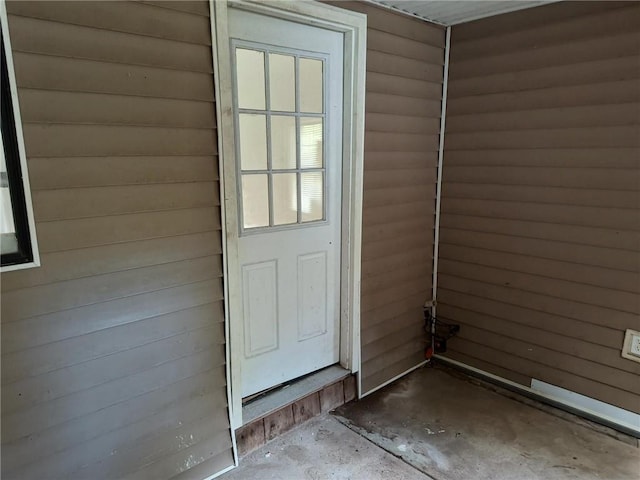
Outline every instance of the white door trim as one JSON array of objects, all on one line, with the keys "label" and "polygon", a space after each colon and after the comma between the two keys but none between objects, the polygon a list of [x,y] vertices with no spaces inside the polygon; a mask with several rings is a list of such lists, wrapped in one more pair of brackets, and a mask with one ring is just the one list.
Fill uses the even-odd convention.
[{"label": "white door trim", "polygon": [[223,237],[223,250],[228,394],[231,430],[242,426],[241,367],[243,337],[241,328],[242,322],[236,319],[232,325],[230,318],[243,319],[239,252],[238,197],[236,176],[235,141],[232,94],[232,78],[228,24],[228,8],[233,7],[295,22],[342,32],[345,39],[344,64],[343,178],[340,311],[340,365],[356,374],[360,369],[360,299],[364,124],[365,115],[364,104],[366,44],[366,15],[309,0],[265,1],[225,0],[210,0],[218,138],[218,150],[220,170],[221,217]]}]

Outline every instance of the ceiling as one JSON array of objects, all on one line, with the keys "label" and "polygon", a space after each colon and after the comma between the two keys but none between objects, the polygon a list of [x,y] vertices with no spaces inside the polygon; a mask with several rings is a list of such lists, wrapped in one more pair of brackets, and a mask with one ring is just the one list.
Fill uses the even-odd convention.
[{"label": "ceiling", "polygon": [[421,18],[436,23],[449,26],[491,16],[551,3],[559,0],[540,0],[536,1],[522,0],[506,0],[498,1],[476,0],[466,1],[458,0],[373,0],[371,1]]}]

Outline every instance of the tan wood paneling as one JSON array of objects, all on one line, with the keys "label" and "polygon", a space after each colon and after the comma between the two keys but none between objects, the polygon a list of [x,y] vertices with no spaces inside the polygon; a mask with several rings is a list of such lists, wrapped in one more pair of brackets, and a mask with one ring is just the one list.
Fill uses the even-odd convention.
[{"label": "tan wood paneling", "polygon": [[[90,218],[45,222],[39,223],[38,234],[40,253],[46,253],[123,242],[196,233],[220,229],[219,208],[199,208],[197,209],[171,210],[159,212],[139,213]],[[71,237],[65,232],[74,231],[75,235]]]},{"label": "tan wood paneling", "polygon": [[388,382],[402,373],[414,368],[424,360],[424,342],[415,341],[410,343],[407,347],[400,350],[401,355],[387,356],[389,363],[376,370],[377,365],[374,363],[368,363],[367,368],[373,373],[363,379],[362,388],[367,391],[374,389]]},{"label": "tan wood paneling", "polygon": [[[400,348],[408,343],[414,345],[415,340],[424,338],[422,325],[416,325],[414,321],[413,323],[403,328],[399,323],[392,334],[387,335],[383,338],[370,342],[365,343],[366,347],[365,352],[366,356],[361,359],[363,363],[369,362],[379,357],[384,357],[386,353]],[[426,345],[426,342],[423,340],[421,346],[423,350]]]},{"label": "tan wood paneling", "polygon": [[77,188],[72,191],[56,189],[36,192],[33,197],[34,204],[38,204],[41,221],[63,220],[91,216],[115,215],[129,213],[162,210],[197,208],[219,205],[219,195],[218,188],[209,182],[199,182],[197,183],[181,183],[162,185],[148,185]]},{"label": "tan wood paneling", "polygon": [[444,28],[414,19],[369,4],[357,2],[331,2],[340,7],[351,9],[368,14],[367,90],[366,103],[361,303],[362,343],[362,386],[365,393],[414,366],[424,359],[425,337],[422,327],[424,321],[422,306],[431,296],[434,214],[444,55]]},{"label": "tan wood paneling", "polygon": [[42,267],[2,274],[2,477],[12,479],[43,478],[101,478],[142,477],[152,471],[177,474],[190,468],[223,469],[233,463],[227,407],[219,193],[210,29],[207,2],[162,2],[157,5],[127,2],[9,2],[9,32],[12,39]]},{"label": "tan wood paneling", "polygon": [[28,269],[17,271],[13,274],[2,279],[2,288],[3,292],[66,280],[76,279],[148,266],[156,264],[159,254],[168,263],[193,258],[203,257],[213,252],[222,254],[221,236],[218,231],[207,232],[130,242],[51,253],[42,256],[42,267],[35,269]]},{"label": "tan wood paneling", "polygon": [[143,3],[162,7],[195,14],[207,17],[210,15],[208,2],[185,0],[153,0],[155,1],[147,0],[143,0]]},{"label": "tan wood paneling", "polygon": [[106,30],[100,30],[90,27],[33,18],[10,15],[10,21],[16,33],[12,38],[12,47],[14,51],[79,58],[135,65],[143,65],[188,71],[201,71],[211,73],[211,50],[207,45],[197,44],[187,44],[183,42]]},{"label": "tan wood paneling", "polygon": [[[118,404],[113,405],[94,413],[93,415],[62,424],[53,429],[49,429],[37,437],[37,444],[45,451],[55,453],[45,458],[45,462],[32,462],[27,468],[35,469],[50,463],[54,469],[62,456],[54,454],[66,446],[80,447],[85,443],[95,446],[94,441],[117,434],[122,435],[132,423],[127,419],[135,417],[135,425],[146,420],[157,425],[152,427],[152,434],[137,440],[141,442],[154,442],[156,436],[163,437],[163,428],[158,420],[165,411],[185,400],[183,389],[196,390],[200,393],[196,397],[202,402],[207,402],[211,397],[205,394],[218,390],[217,399],[209,405],[214,408],[222,408],[226,402],[226,393],[223,388],[214,388],[210,385],[211,380],[223,372],[223,367],[214,367],[178,381],[171,385],[152,391]],[[102,464],[105,469],[103,451],[85,452],[92,463]],[[111,430],[104,435],[96,436],[95,431],[87,430],[86,426],[96,427],[105,422],[110,424]],[[78,471],[78,459],[74,459],[68,470],[64,464],[62,470]],[[178,423],[188,413],[184,409],[175,417]],[[127,446],[120,436],[119,441],[122,446]],[[14,474],[11,478],[21,478]]]},{"label": "tan wood paneling", "polygon": [[[588,15],[600,15],[613,9],[629,6],[627,1],[596,2],[582,1],[571,4],[560,3],[556,5],[544,7],[547,9],[529,9],[507,15],[500,15],[488,18],[482,21],[470,22],[465,25],[456,27],[456,45],[480,40],[513,33],[530,41],[536,41],[538,37],[545,38],[541,31],[547,31],[555,24],[563,25],[568,21]],[[563,28],[556,28],[552,33],[558,36],[558,31]],[[583,35],[589,35],[588,29]],[[529,33],[530,29],[535,31]]]},{"label": "tan wood paneling", "polygon": [[[209,348],[194,355],[152,368],[142,374],[138,373],[123,379],[115,380],[114,387],[105,392],[105,388],[95,387],[72,395],[66,402],[75,408],[61,408],[59,400],[48,403],[49,408],[33,408],[30,415],[17,413],[7,416],[7,428],[23,421],[22,430],[24,437],[8,437],[6,449],[7,460],[4,466],[8,472],[34,461],[31,455],[24,452],[24,447],[30,444],[39,451],[43,458],[78,444],[80,439],[90,439],[96,437],[95,432],[87,432],[78,439],[67,436],[68,426],[87,420],[105,410],[110,408],[117,409],[123,414],[123,402],[160,390],[170,385],[216,366],[215,357],[220,355]],[[46,435],[28,436],[40,430],[40,425],[47,425]],[[55,412],[57,416],[44,416],[45,412]],[[86,402],[95,400],[95,404]],[[170,373],[170,376],[162,373]]]},{"label": "tan wood paneling", "polygon": [[375,135],[368,135],[365,139],[365,150],[373,152],[393,152],[397,151],[404,152],[419,152],[431,150],[437,150],[438,146],[438,135],[413,134],[405,133],[394,133],[376,132]]},{"label": "tan wood paneling", "polygon": [[[583,369],[577,362],[576,374],[581,375],[586,371],[594,378],[604,383],[610,382],[609,378],[617,374],[605,366],[631,374],[623,376],[625,388],[631,391],[637,391],[639,386],[632,376],[640,374],[640,367],[637,363],[627,362],[620,356],[617,348],[611,348],[573,338],[573,336],[568,337],[549,332],[536,326],[527,326],[498,318],[491,314],[483,314],[447,305],[443,305],[440,312],[443,318],[457,318],[464,316],[468,323],[462,323],[468,327],[467,338],[473,340],[473,329],[477,328],[533,345],[533,352],[536,347],[550,350],[554,352],[549,361],[554,361],[556,354],[567,355],[590,362],[595,358],[599,358],[597,364]],[[560,369],[571,362],[565,360],[558,364]],[[622,383],[613,385],[620,387]]]},{"label": "tan wood paneling", "polygon": [[522,272],[514,265],[514,270],[508,270],[503,266],[493,262],[491,267],[469,262],[463,259],[453,260],[442,257],[443,271],[460,277],[478,281],[484,281],[498,285],[505,285],[512,288],[582,303],[590,306],[607,308],[613,310],[612,315],[617,311],[638,315],[640,311],[640,305],[637,301],[637,293],[598,287],[582,283],[558,279],[553,276],[553,272],[548,272],[548,276],[534,275]]},{"label": "tan wood paneling", "polygon": [[409,293],[400,296],[387,304],[375,309],[370,310],[366,316],[369,320],[367,328],[369,328],[387,323],[394,318],[398,316],[412,311],[415,312],[422,310],[422,306],[418,307],[417,306],[421,301],[422,293]]},{"label": "tan wood paneling", "polygon": [[[576,16],[575,9],[572,16],[550,24],[546,22],[542,25],[529,24],[525,27],[521,24],[519,31],[502,33],[503,30],[494,32],[488,37],[456,42],[456,50],[451,52],[452,61],[487,55],[494,55],[513,51],[517,51],[579,40],[586,37],[605,36],[612,32],[635,31],[640,13],[640,8],[619,10],[591,2],[596,11],[584,15]],[[529,35],[520,34],[523,28],[529,29]],[[458,31],[457,38],[462,35]]]},{"label": "tan wood paneling", "polygon": [[467,215],[474,215],[506,219],[523,220],[538,222],[544,222],[593,227],[616,230],[630,230],[636,233],[640,228],[640,218],[634,210],[563,205],[557,205],[540,203],[508,202],[489,200],[476,200],[469,202],[463,199],[448,198],[446,203],[443,202],[443,212]]},{"label": "tan wood paneling", "polygon": [[[14,321],[64,310],[67,310],[122,297],[127,293],[134,295],[179,285],[202,281],[221,275],[215,267],[220,267],[219,255],[161,264],[74,280],[59,282],[8,292],[3,295],[3,303],[7,302],[2,312]],[[37,299],[27,300],[37,294]]]},{"label": "tan wood paneling", "polygon": [[366,91],[372,93],[379,93],[427,99],[439,101],[442,94],[442,86],[440,82],[431,82],[420,80],[400,77],[396,75],[374,72],[367,72],[366,83]]},{"label": "tan wood paneling", "polygon": [[435,185],[433,185],[429,188],[425,188],[421,185],[414,186],[403,186],[405,198],[406,199],[398,199],[395,188],[373,189],[370,192],[363,206],[365,208],[400,203],[406,200],[411,202],[426,201],[434,198],[435,194]]},{"label": "tan wood paneling", "polygon": [[412,325],[415,326],[415,318],[416,312],[420,309],[414,308],[409,311],[402,313],[393,318],[393,321],[380,322],[370,326],[361,332],[361,339],[364,344],[369,344],[378,340],[382,339],[391,334],[399,328],[408,327]]},{"label": "tan wood paneling", "polygon": [[[99,30],[110,30],[130,33],[141,36],[147,36],[174,40],[182,42],[204,45],[211,45],[210,23],[208,18],[145,5],[137,2],[119,2],[99,1],[88,3],[82,9],[78,9],[74,1],[61,1],[57,2],[41,1],[28,2],[14,1],[8,1],[7,6],[8,13],[22,16],[95,28]],[[81,36],[77,41],[85,41]]]},{"label": "tan wood paneling", "polygon": [[[537,203],[542,197],[546,203],[585,206],[627,208],[634,209],[640,200],[640,192],[631,190],[616,190],[615,187],[609,188],[605,186],[601,189],[579,188],[570,188],[562,186],[524,185],[516,183],[508,184],[501,179],[497,179],[490,183],[455,182],[447,184],[447,194],[454,198],[526,202]],[[603,177],[607,178],[612,173],[623,173],[612,170],[602,170]],[[578,177],[584,170],[575,169]],[[471,169],[474,167],[464,167],[463,169]],[[562,178],[559,183],[566,183]],[[588,178],[585,174],[581,178]],[[521,177],[519,179],[528,180]]]},{"label": "tan wood paneling", "polygon": [[214,301],[222,300],[222,283],[220,279],[213,279],[186,285],[159,290],[69,310],[9,323],[3,325],[3,351],[16,351],[91,333],[100,330],[115,327],[169,313],[175,312]]},{"label": "tan wood paneling", "polygon": [[563,261],[583,265],[590,265],[607,268],[614,271],[631,272],[640,272],[640,252],[600,247],[568,242],[561,242],[545,239],[540,239],[518,236],[517,242],[513,242],[513,236],[500,234],[471,231],[449,228],[440,228],[440,242],[444,244],[459,245],[480,249],[521,254],[537,258],[543,258]]},{"label": "tan wood paneling", "polygon": [[[211,333],[200,331],[205,328],[211,328],[211,317],[220,313],[221,303],[216,302],[128,324],[120,330],[127,335],[118,336],[112,329],[98,331],[85,337],[76,337],[51,344],[38,350],[37,359],[22,352],[7,356],[8,361],[30,363],[34,364],[45,358],[49,362],[49,366],[38,366],[46,375],[28,377],[3,387],[2,395],[6,413],[49,401],[94,386],[147,369],[154,365],[179,358],[191,352],[206,348],[211,344]],[[63,350],[67,348],[74,353],[72,361],[79,362],[61,369],[68,357]],[[218,322],[213,338],[217,338],[224,326]],[[122,355],[112,355],[121,351]],[[59,362],[54,364],[50,359]]]},{"label": "tan wood paneling", "polygon": [[560,260],[549,260],[527,254],[516,254],[504,252],[495,247],[485,249],[456,245],[451,245],[443,242],[441,250],[442,258],[453,259],[483,265],[487,265],[527,273],[596,286],[612,290],[635,293],[640,292],[640,279],[638,272],[632,272],[592,266]]},{"label": "tan wood paneling", "polygon": [[438,316],[462,326],[459,336],[450,342],[450,357],[528,386],[532,377],[632,411],[640,412],[639,366],[620,357],[625,328],[640,328],[640,118],[639,101],[640,7],[624,2],[565,2],[473,22],[453,28],[440,242]]},{"label": "tan wood paneling", "polygon": [[[407,232],[401,236],[394,237],[368,242],[363,249],[363,262],[375,267],[375,262],[391,256],[402,255],[408,250],[416,249],[419,250],[424,246],[424,243],[432,243],[432,239],[425,239],[423,232]],[[394,242],[398,248],[391,248]]]},{"label": "tan wood paneling", "polygon": [[[570,107],[588,105],[598,105],[623,104],[640,101],[640,92],[637,87],[637,80],[623,80],[594,84],[552,87],[547,89],[529,90],[473,96],[461,97],[447,104],[447,113],[452,116],[462,114],[516,111],[545,108]],[[581,144],[574,147],[580,148]]]},{"label": "tan wood paneling", "polygon": [[435,168],[425,169],[417,169],[400,169],[387,172],[380,170],[368,171],[366,172],[364,181],[367,192],[373,192],[378,190],[395,189],[399,187],[424,186],[426,190],[436,182],[436,173]]},{"label": "tan wood paneling", "polygon": [[394,221],[418,217],[425,212],[425,204],[421,202],[415,202],[413,203],[404,203],[396,205],[371,208],[364,211],[363,216],[363,221],[371,225],[377,225]]},{"label": "tan wood paneling", "polygon": [[[169,446],[154,455],[155,462],[137,472],[132,473],[122,478],[125,480],[144,480],[150,478],[157,478],[163,475],[170,475],[172,479],[180,477],[195,479],[202,478],[201,476],[205,471],[202,466],[197,472],[185,471],[184,466],[178,463],[184,455],[191,456],[202,459],[203,461],[210,461],[208,468],[218,465],[218,470],[226,465],[234,462],[230,451],[224,450],[220,451],[219,446],[224,437],[219,433],[214,437],[204,436],[205,439],[197,443],[189,442],[185,442],[188,448],[178,448]],[[166,454],[173,451],[171,455]]]},{"label": "tan wood paneling", "polygon": [[433,228],[433,220],[430,218],[423,218],[414,220],[412,219],[395,221],[387,224],[369,226],[366,230],[366,233],[369,243],[376,243],[382,240],[395,238],[400,236],[409,235],[415,232],[417,227],[420,232]]},{"label": "tan wood paneling", "polygon": [[[396,270],[392,270],[380,275],[372,275],[367,278],[366,289],[362,289],[361,294],[366,295],[372,292],[377,292],[386,287],[390,283],[395,284],[404,280],[412,281],[416,279],[416,283],[425,282],[424,271],[429,268],[430,258],[426,261],[419,262],[409,268],[405,268]],[[427,278],[426,283],[427,284],[431,283]]]},{"label": "tan wood paneling", "polygon": [[569,148],[577,144],[581,146],[600,148],[633,147],[640,146],[640,126],[618,126],[614,127],[576,128],[529,130],[523,132],[503,131],[499,132],[463,133],[454,133],[450,135],[449,142],[451,146],[456,145],[451,150],[459,149],[466,150],[498,149],[539,148]]},{"label": "tan wood paneling", "polygon": [[590,106],[592,105],[563,108],[541,109],[516,112],[508,112],[453,116],[447,120],[447,132],[475,132],[491,130],[506,130],[513,128],[520,130],[528,129],[557,128],[565,128],[636,125],[640,124],[640,103],[629,103],[627,104],[606,105]]},{"label": "tan wood paneling", "polygon": [[467,365],[474,365],[481,370],[487,372],[491,372],[503,378],[528,387],[530,386],[530,378],[503,367],[483,360],[479,358],[473,357],[459,352],[459,351],[448,348],[447,357]]},{"label": "tan wood paneling", "polygon": [[[96,452],[110,451],[123,447],[122,439],[124,438],[133,443],[148,438],[156,436],[160,433],[166,435],[172,432],[182,424],[187,425],[191,424],[194,419],[201,419],[206,416],[206,411],[210,406],[223,407],[224,403],[224,390],[220,389],[213,392],[205,392],[200,396],[186,401],[182,404],[170,404],[163,408],[162,412],[142,419],[134,423],[115,430],[106,435],[87,441],[69,451],[69,456],[75,459],[85,458],[94,463],[100,462],[101,458]],[[34,475],[49,475],[53,477],[63,475],[67,467],[64,456],[54,456],[47,466],[47,470],[43,472],[42,465],[36,465],[29,473],[33,472]],[[83,476],[87,470],[76,459],[73,463],[71,478]],[[98,478],[107,472],[92,472],[92,478]]]},{"label": "tan wood paneling", "polygon": [[521,306],[494,300],[485,296],[477,296],[461,291],[442,289],[438,298],[443,304],[482,314],[491,315],[496,317],[572,338],[611,348],[616,350],[623,337],[622,331],[613,328],[591,324],[585,325],[585,323],[579,320]]},{"label": "tan wood paneling", "polygon": [[215,104],[189,100],[163,99],[147,97],[137,97],[102,94],[45,90],[23,89],[20,93],[20,103],[23,122],[48,124],[62,122],[72,124],[135,125],[159,127],[215,128]]},{"label": "tan wood paneling", "polygon": [[396,152],[365,152],[365,167],[367,176],[371,172],[389,169],[392,166],[393,171],[407,169],[419,169],[426,163],[435,169],[437,165],[438,151],[432,152],[421,152],[417,153],[407,152],[398,153]]},{"label": "tan wood paneling", "polygon": [[211,74],[108,62],[16,52],[14,56],[14,62],[17,70],[24,72],[23,88],[117,94],[121,95],[213,101],[213,87],[210,82]]},{"label": "tan wood paneling", "polygon": [[432,82],[442,82],[443,76],[443,68],[434,68],[433,63],[401,57],[394,54],[379,52],[369,49],[367,53],[367,70],[381,73],[394,75],[399,77]]},{"label": "tan wood paneling", "polygon": [[[366,94],[366,113],[377,113],[403,115],[427,118],[439,118],[441,110],[441,100],[425,99],[418,97],[412,97],[403,93],[402,95],[371,92]],[[390,78],[389,81],[394,81]]]},{"label": "tan wood paneling", "polygon": [[31,186],[32,190],[55,189],[63,189],[72,187],[140,185],[203,181],[214,182],[218,180],[218,173],[215,169],[215,156],[139,156],[135,157],[119,156],[101,157],[77,157],[53,158],[49,157],[31,158],[29,165]]},{"label": "tan wood paneling", "polygon": [[[636,413],[638,409],[638,395],[591,379],[584,376],[561,369],[556,365],[548,365],[507,352],[504,346],[512,341],[486,334],[481,336],[477,343],[464,338],[459,339],[459,345],[450,347],[452,351],[461,351],[471,356],[502,367],[508,366],[515,372],[528,371],[533,378],[542,379],[551,384],[612,404]],[[581,368],[588,368],[589,364],[583,364]],[[517,345],[522,349],[521,343]]]},{"label": "tan wood paneling", "polygon": [[[607,58],[600,61],[588,61],[581,63],[566,64],[533,70],[526,70],[518,72],[492,73],[480,76],[466,78],[456,81],[451,81],[449,85],[452,98],[475,95],[556,87],[580,84],[599,83],[632,79],[636,78],[639,67],[636,64],[634,55],[630,55],[617,58]],[[632,42],[640,41],[640,36]]]},{"label": "tan wood paneling", "polygon": [[383,31],[370,28],[367,33],[367,45],[369,50],[373,51],[382,52],[425,62],[432,64],[442,64],[444,60],[443,51],[442,47],[431,46],[419,41],[400,37]]},{"label": "tan wood paneling", "polygon": [[492,283],[484,279],[480,280],[442,273],[439,283],[443,289],[449,289],[480,297],[514,305],[521,306],[526,309],[537,310],[563,317],[568,317],[598,326],[602,325],[603,318],[607,319],[606,327],[622,331],[626,328],[638,329],[640,325],[640,319],[637,314],[616,310],[612,310],[604,306],[594,305],[559,297],[551,296],[547,294],[514,288],[508,285]]},{"label": "tan wood paneling", "polygon": [[567,167],[600,168],[602,173],[610,169],[622,168],[633,169],[640,167],[640,159],[635,148],[608,148],[597,149],[593,148],[587,149],[579,148],[551,149],[538,149],[518,150],[518,157],[514,156],[512,152],[507,150],[484,150],[474,151],[474,155],[469,155],[468,151],[447,151],[448,166],[464,165],[503,166],[514,167],[521,166],[544,167]]},{"label": "tan wood paneling", "polygon": [[561,242],[582,245],[586,245],[624,250],[633,253],[637,253],[640,246],[640,232],[625,231],[625,232],[604,228],[585,226],[569,225],[544,221],[533,221],[496,218],[488,216],[450,214],[443,216],[441,226],[481,232],[498,233],[523,237],[553,240]]},{"label": "tan wood paneling", "polygon": [[[535,80],[537,76],[542,75],[553,66],[561,66],[567,64],[567,68],[583,62],[593,62],[620,57],[635,56],[637,46],[640,36],[637,32],[619,32],[615,29],[608,36],[600,37],[591,37],[585,40],[529,50],[525,56],[518,52],[459,61],[450,64],[450,75],[455,78],[469,78],[500,73],[510,73],[517,79],[517,73],[526,70],[536,70],[532,77],[523,77]],[[590,83],[590,78],[586,78],[584,83]],[[597,72],[590,75],[597,77]],[[558,77],[555,81],[562,81]]]},{"label": "tan wood paneling", "polygon": [[124,126],[49,124],[25,124],[23,128],[27,153],[32,157],[48,156],[71,157],[75,156],[150,155],[211,155],[216,153],[216,146],[212,141],[211,129],[196,129]]},{"label": "tan wood paneling", "polygon": [[424,134],[430,134],[438,135],[439,131],[439,119],[435,118],[428,118],[403,115],[399,115],[379,113],[371,113],[366,116],[366,130],[369,132],[384,132]]},{"label": "tan wood paneling", "polygon": [[[560,166],[552,170],[553,175],[549,175],[548,170],[534,167],[508,166],[448,166],[447,175],[452,182],[459,182],[473,184],[535,185],[540,186],[576,188],[595,190],[605,190],[637,192],[637,186],[640,179],[640,175],[636,170],[610,168],[605,170],[596,168],[564,168]],[[583,132],[587,135],[591,132]]]}]

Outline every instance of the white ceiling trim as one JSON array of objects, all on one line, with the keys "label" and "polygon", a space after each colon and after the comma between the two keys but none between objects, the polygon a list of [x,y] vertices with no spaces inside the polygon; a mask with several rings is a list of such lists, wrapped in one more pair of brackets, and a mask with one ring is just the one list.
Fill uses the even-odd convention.
[{"label": "white ceiling trim", "polygon": [[450,26],[468,22],[479,19],[511,12],[556,2],[560,0],[499,0],[495,1],[483,0],[367,0],[368,2],[434,23],[445,26]]}]

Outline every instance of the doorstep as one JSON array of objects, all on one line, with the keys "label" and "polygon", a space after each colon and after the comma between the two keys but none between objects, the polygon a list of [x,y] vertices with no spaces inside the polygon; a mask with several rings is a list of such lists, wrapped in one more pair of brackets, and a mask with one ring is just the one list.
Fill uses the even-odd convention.
[{"label": "doorstep", "polygon": [[240,456],[243,456],[294,427],[320,414],[334,409],[357,398],[355,375],[339,366],[335,365],[321,370],[292,383],[277,389],[249,403],[243,407],[243,415],[244,425],[236,430],[236,439]]}]

